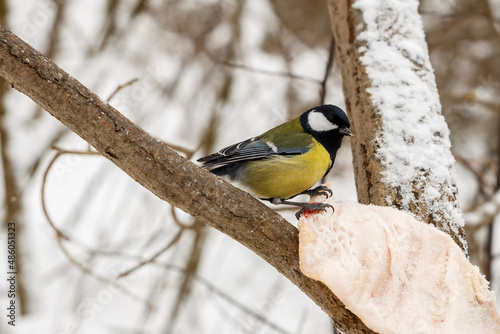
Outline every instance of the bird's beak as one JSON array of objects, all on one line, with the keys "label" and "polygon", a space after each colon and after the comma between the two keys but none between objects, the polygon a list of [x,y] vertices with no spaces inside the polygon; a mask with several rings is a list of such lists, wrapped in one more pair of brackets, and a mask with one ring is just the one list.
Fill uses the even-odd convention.
[{"label": "bird's beak", "polygon": [[345,136],[351,136],[353,135],[351,131],[346,127],[342,128],[339,130],[340,134],[344,135]]}]

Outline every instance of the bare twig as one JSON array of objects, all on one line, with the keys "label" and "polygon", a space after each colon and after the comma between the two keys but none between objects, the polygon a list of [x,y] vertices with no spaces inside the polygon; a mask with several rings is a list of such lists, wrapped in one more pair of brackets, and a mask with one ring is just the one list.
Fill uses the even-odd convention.
[{"label": "bare twig", "polygon": [[119,283],[119,281],[113,280],[101,275],[90,268],[86,266],[74,258],[70,252],[65,247],[62,235],[59,234],[57,237],[58,244],[63,253],[70,262],[81,271],[86,274],[102,283],[110,285],[116,288],[125,295],[129,296],[133,300],[145,303],[150,307],[153,308],[154,306],[150,304],[148,300],[134,293]]},{"label": "bare twig", "polygon": [[129,86],[138,81],[138,78],[135,78],[123,84],[118,86],[107,99],[108,102],[121,90]]},{"label": "bare twig", "polygon": [[[22,238],[24,229],[24,225],[22,211],[22,204],[23,198],[21,188],[19,187],[18,176],[16,165],[16,161],[9,152],[11,151],[10,138],[15,130],[8,126],[7,118],[7,111],[5,107],[4,98],[8,89],[5,81],[0,79],[0,152],[1,176],[3,183],[2,187],[3,193],[3,201],[0,205],[6,212],[1,214],[3,222],[1,224],[2,230],[7,231],[8,222],[15,222],[16,238]],[[24,267],[24,252],[19,252],[14,260],[16,270],[19,274],[16,282],[17,294],[20,306],[19,307],[20,314],[23,315],[28,312],[28,293],[25,287],[25,282],[23,269]],[[1,12],[0,15],[1,18],[5,12]],[[0,7],[4,7],[3,3]]]},{"label": "bare twig", "polygon": [[175,210],[175,208],[173,205],[171,208],[171,214],[175,223],[179,228],[184,229],[188,229],[195,230],[199,228],[195,223],[188,225],[180,221]]},{"label": "bare twig", "polygon": [[186,155],[186,159],[190,160],[194,154],[198,151],[199,147],[203,144],[201,144],[194,150],[190,150],[184,147],[172,144],[167,143],[167,145],[176,151],[180,152]]},{"label": "bare twig", "polygon": [[200,49],[215,63],[237,69],[240,69],[260,74],[274,76],[286,77],[287,78],[306,81],[315,83],[321,85],[323,82],[317,79],[305,76],[297,75],[292,73],[286,72],[272,71],[261,69],[259,69],[245,65],[240,64],[236,64],[228,61],[219,59],[212,54],[203,44],[199,44]]},{"label": "bare twig", "polygon": [[50,216],[46,205],[45,194],[45,188],[47,183],[47,179],[49,172],[56,161],[59,157],[65,154],[93,155],[100,155],[100,153],[91,151],[90,150],[85,152],[79,151],[64,150],[54,146],[54,148],[57,151],[55,155],[49,163],[43,175],[42,181],[41,194],[41,198],[42,208],[45,216],[49,224],[53,229],[55,231],[58,238],[60,237],[68,241],[71,241],[75,243],[78,243],[80,247],[85,248],[89,248],[78,240],[72,238],[65,233],[60,230],[54,223]]},{"label": "bare twig", "polygon": [[[198,219],[196,219],[194,223],[194,236],[188,257],[186,263],[186,269],[194,275],[198,270],[203,247],[205,243],[207,229],[203,222]],[[173,332],[176,322],[178,319],[178,315],[181,311],[182,307],[189,296],[192,284],[192,278],[189,276],[184,276],[181,280],[177,295],[172,307],[170,314],[167,318],[166,326],[164,331],[168,333]]]},{"label": "bare twig", "polygon": [[491,195],[487,192],[486,188],[487,186],[485,181],[483,175],[476,170],[472,165],[469,160],[468,160],[457,154],[454,155],[454,156],[456,160],[460,163],[471,172],[474,176],[476,178],[480,193],[485,198],[487,198]]},{"label": "bare twig", "polygon": [[320,105],[323,105],[325,102],[326,90],[326,86],[329,75],[334,62],[335,46],[335,39],[333,35],[331,38],[331,42],[329,50],[328,58],[323,79],[321,83],[320,98]]},{"label": "bare twig", "polygon": [[45,216],[49,224],[53,229],[55,231],[58,238],[61,237],[66,240],[70,240],[70,237],[68,236],[63,232],[58,229],[53,222],[48,212],[48,210],[46,206],[45,195],[45,189],[47,182],[47,177],[50,170],[52,166],[55,162],[63,153],[59,150],[49,163],[44,173],[42,180],[41,194],[41,198],[42,208]]},{"label": "bare twig", "polygon": [[[255,311],[231,297],[208,280],[190,270],[174,264],[166,263],[160,261],[156,258],[148,260],[150,264],[163,269],[177,272],[190,277],[195,282],[205,287],[206,289],[231,305],[266,325],[270,328],[280,333],[290,334],[265,317],[265,315]],[[93,250],[87,249],[88,254],[96,255],[97,254],[104,256],[117,256],[126,259],[143,262],[147,261],[138,255],[129,254],[118,251],[113,251]],[[94,272],[77,261],[68,253],[70,261],[74,261],[75,266],[79,267],[84,272],[106,283],[110,283],[108,278],[97,275]],[[149,311],[154,310],[154,306],[150,304],[146,304]],[[119,274],[116,278],[118,280],[124,276],[123,274]],[[63,247],[64,252],[68,251]]]},{"label": "bare twig", "polygon": [[500,211],[500,191],[497,191],[491,198],[490,200],[484,203],[477,208],[473,211],[465,213],[464,218],[468,226],[485,226],[490,225],[494,218]]},{"label": "bare twig", "polygon": [[119,279],[126,276],[130,274],[144,266],[155,261],[158,257],[164,253],[174,245],[177,243],[181,236],[184,230],[180,229],[175,235],[169,243],[155,253],[153,256],[138,263],[134,266],[118,275]]},{"label": "bare twig", "polygon": [[140,300],[149,303],[148,301],[130,291],[104,276],[101,275],[84,265],[74,258],[64,245],[64,241],[72,243],[89,254],[93,253],[90,247],[78,239],[72,237],[62,231],[55,225],[48,212],[45,199],[45,189],[47,182],[47,177],[51,168],[59,157],[65,154],[76,154],[97,155],[100,153],[89,151],[85,152],[75,151],[69,151],[56,148],[57,150],[56,154],[50,162],[45,171],[42,179],[41,198],[43,212],[49,224],[55,232],[58,244],[63,253],[70,262],[84,273],[103,283],[115,286],[126,295],[135,300]]},{"label": "bare twig", "polygon": [[294,333],[295,334],[299,334],[303,333],[305,323],[308,315],[307,310],[305,310],[301,313],[300,320],[299,319],[297,327]]},{"label": "bare twig", "polygon": [[202,285],[210,291],[231,305],[241,310],[255,319],[261,322],[266,325],[273,330],[279,333],[286,334],[290,334],[288,332],[272,322],[266,318],[264,314],[254,311],[245,305],[237,301],[233,298],[218,288],[208,280],[184,268],[174,265],[155,262],[155,264],[169,270],[174,270],[182,273],[185,275],[190,276],[193,280]]}]

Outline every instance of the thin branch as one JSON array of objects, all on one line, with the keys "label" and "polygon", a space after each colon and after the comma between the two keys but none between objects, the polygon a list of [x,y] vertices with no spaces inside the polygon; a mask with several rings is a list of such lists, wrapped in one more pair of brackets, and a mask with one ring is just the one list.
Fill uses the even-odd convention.
[{"label": "thin branch", "polygon": [[196,149],[192,150],[190,150],[184,147],[168,143],[167,144],[168,146],[176,151],[180,152],[186,155],[186,159],[190,160],[192,157],[199,149],[203,144],[204,143],[200,143],[199,145]]},{"label": "thin branch", "polygon": [[296,330],[295,330],[294,334],[299,334],[303,333],[305,323],[308,315],[307,310],[304,310],[301,315],[299,320],[298,323]]},{"label": "thin branch", "polygon": [[[268,319],[262,314],[254,311],[230,296],[220,289],[207,279],[189,270],[178,265],[162,262],[161,262],[156,258],[149,261],[150,264],[165,270],[169,270],[178,272],[193,279],[193,281],[205,287],[207,290],[216,295],[229,304],[245,313],[266,325],[270,328],[280,333],[286,334],[290,334]],[[118,251],[107,251],[92,249],[94,250],[87,250],[89,255],[116,256],[130,260],[145,262],[145,259],[138,255],[129,254]],[[90,270],[89,274],[93,274],[91,270],[83,265],[81,270],[87,272]],[[117,280],[124,276],[123,274],[119,274],[116,278]],[[79,262],[75,261],[75,266],[82,266]],[[149,309],[152,309],[153,305],[146,304]],[[300,319],[304,319],[303,315]],[[73,261],[74,259],[70,256]],[[104,278],[106,280],[110,279]]]},{"label": "thin branch", "polygon": [[[100,153],[92,151],[81,151],[65,150],[54,146],[53,148],[58,151],[49,163],[43,175],[41,193],[41,199],[43,211],[46,218],[50,225],[56,233],[57,237],[76,244],[82,249],[90,253],[89,247],[79,240],[71,237],[63,232],[55,225],[48,212],[45,197],[45,188],[47,181],[48,174],[56,160],[61,156],[65,154],[90,155],[100,155]],[[143,266],[153,261],[170,248],[177,243],[181,236],[183,231],[187,229],[192,229],[192,227],[183,225],[179,222],[178,224],[181,228],[170,242],[156,253],[150,258],[139,263],[135,266],[124,272],[119,276],[120,278],[126,276],[142,267]],[[64,250],[62,251],[66,254],[69,254]],[[77,262],[74,260],[70,262]]]},{"label": "thin branch", "polygon": [[472,173],[476,179],[481,195],[485,198],[487,198],[490,196],[487,191],[486,188],[487,186],[485,181],[483,175],[476,170],[472,165],[469,160],[468,160],[457,154],[453,155],[457,161],[457,162],[461,163],[464,167]]},{"label": "thin branch", "polygon": [[322,105],[325,103],[326,91],[326,86],[329,75],[334,62],[335,46],[335,40],[334,36],[332,36],[330,45],[328,58],[323,79],[321,83],[320,98],[320,105]]},{"label": "thin branch", "polygon": [[59,157],[65,154],[82,154],[95,155],[100,153],[90,151],[86,152],[72,151],[61,150],[56,148],[57,150],[56,154],[50,162],[45,171],[42,179],[41,198],[43,212],[49,224],[56,233],[56,237],[59,247],[68,260],[81,271],[86,274],[103,283],[112,285],[117,287],[119,290],[133,299],[148,303],[148,307],[153,307],[148,301],[137,295],[113,281],[99,274],[86,266],[74,258],[64,245],[64,241],[72,243],[89,254],[93,253],[90,247],[78,239],[72,237],[62,231],[55,225],[48,212],[45,199],[45,189],[47,182],[47,177],[53,165]]},{"label": "thin branch", "polygon": [[178,242],[184,231],[183,229],[180,229],[168,244],[167,244],[162,248],[156,252],[153,256],[138,263],[134,266],[118,275],[118,278],[122,278],[130,274],[144,266],[155,261],[158,257],[164,253],[174,245]]},{"label": "thin branch", "polygon": [[177,215],[177,214],[173,205],[171,208],[171,214],[175,223],[179,228],[184,229],[196,230],[200,227],[194,223],[190,225],[184,224],[186,223],[181,222]]},{"label": "thin branch", "polygon": [[[16,161],[10,153],[12,147],[10,139],[13,134],[16,130],[12,127],[8,125],[7,118],[8,120],[5,99],[8,86],[4,80],[0,79],[0,150],[1,178],[4,183],[3,187],[3,202],[0,206],[6,210],[0,214],[2,220],[1,229],[7,231],[9,222],[15,222],[16,238],[23,240],[25,222],[22,214],[23,198],[21,189],[19,185]],[[29,312],[29,294],[25,286],[25,277],[24,272],[25,254],[21,251],[16,256],[14,260],[14,265],[18,274],[16,282],[17,294],[19,305],[19,311],[20,315],[24,315]],[[0,4],[0,8],[5,9],[4,4]],[[0,14],[3,16],[4,12]]]},{"label": "thin branch", "polygon": [[228,61],[219,59],[212,54],[203,44],[198,44],[199,47],[214,63],[237,69],[241,69],[255,73],[272,76],[286,77],[287,78],[306,81],[315,83],[320,85],[323,83],[320,80],[310,77],[298,75],[288,72],[272,71],[261,69],[256,68],[245,65],[240,64],[236,64]]},{"label": "thin branch", "polygon": [[491,224],[494,218],[500,211],[500,191],[497,191],[491,198],[490,200],[484,203],[477,208],[473,211],[464,214],[464,219],[469,227],[473,226],[476,227],[486,226]]},{"label": "thin branch", "polygon": [[138,81],[138,78],[135,78],[123,84],[118,86],[107,99],[108,102],[121,90],[129,86]]},{"label": "thin branch", "polygon": [[266,325],[270,328],[279,333],[286,334],[291,334],[266,318],[264,314],[254,311],[245,305],[239,302],[218,288],[208,280],[184,268],[174,265],[155,262],[155,264],[162,267],[166,269],[173,270],[180,272],[187,276],[190,276],[193,280],[202,285],[210,291],[231,305],[241,310],[255,319],[261,322]]},{"label": "thin branch", "polygon": [[58,156],[65,154],[84,155],[94,155],[101,156],[100,152],[92,151],[90,147],[85,151],[74,150],[70,150],[64,149],[56,145],[54,145],[53,144],[52,149],[57,151],[58,152]]},{"label": "thin branch", "polygon": [[56,161],[59,157],[65,154],[93,155],[100,155],[100,153],[96,152],[89,151],[85,152],[78,151],[64,150],[55,146],[53,147],[57,152],[49,163],[44,173],[42,178],[41,197],[41,202],[43,211],[46,218],[49,224],[53,229],[56,233],[57,237],[60,237],[68,241],[73,241],[71,242],[78,243],[83,249],[88,247],[78,240],[74,240],[69,236],[60,230],[54,223],[50,216],[46,205],[45,194],[45,188],[47,183],[47,179],[49,172]]},{"label": "thin branch", "polygon": [[45,195],[45,186],[46,188],[48,174],[51,168],[57,159],[63,154],[59,150],[49,163],[45,171],[42,179],[41,196],[42,209],[45,216],[49,224],[53,229],[56,233],[57,238],[61,237],[66,240],[70,240],[70,237],[68,236],[63,232],[58,229],[53,222],[48,212],[48,210],[46,206]]},{"label": "thin branch", "polygon": [[86,141],[104,156],[157,196],[226,234],[256,253],[301,289],[327,313],[346,333],[367,333],[371,332],[352,312],[348,311],[333,293],[324,285],[307,277],[300,271],[298,257],[298,230],[278,214],[250,195],[234,187],[177,154],[164,143],[152,137],[56,65],[2,26],[0,26],[0,74],[16,89],[24,93]]},{"label": "thin branch", "polygon": [[[206,239],[206,226],[197,218],[194,223],[195,227],[194,235],[188,256],[185,262],[187,270],[192,273],[196,273],[199,268],[200,259],[202,254],[202,250]],[[165,317],[166,321],[163,331],[167,333],[173,332],[178,319],[178,315],[181,311],[185,301],[189,296],[191,289],[192,280],[190,276],[184,276],[180,282],[177,295],[173,304],[169,315]]]},{"label": "thin branch", "polygon": [[59,247],[68,260],[77,268],[84,273],[97,280],[105,284],[110,285],[116,288],[125,295],[129,296],[132,299],[139,302],[146,303],[149,307],[154,308],[155,306],[150,304],[148,300],[134,293],[123,286],[117,281],[113,280],[101,275],[77,260],[73,256],[67,249],[64,244],[62,235],[58,235],[56,239],[58,243]]}]

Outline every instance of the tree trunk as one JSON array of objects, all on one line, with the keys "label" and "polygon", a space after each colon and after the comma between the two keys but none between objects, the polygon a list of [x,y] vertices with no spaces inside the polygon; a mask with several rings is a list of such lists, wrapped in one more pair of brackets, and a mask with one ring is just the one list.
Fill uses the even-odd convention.
[{"label": "tree trunk", "polygon": [[395,207],[410,213],[423,222],[432,224],[449,234],[466,254],[467,246],[464,236],[462,212],[459,207],[455,182],[455,173],[448,128],[441,111],[435,80],[426,45],[421,19],[418,13],[418,0],[373,1],[369,0],[328,0],[333,32],[335,37],[337,57],[342,74],[343,88],[347,109],[354,135],[351,141],[358,199],[360,203]]}]

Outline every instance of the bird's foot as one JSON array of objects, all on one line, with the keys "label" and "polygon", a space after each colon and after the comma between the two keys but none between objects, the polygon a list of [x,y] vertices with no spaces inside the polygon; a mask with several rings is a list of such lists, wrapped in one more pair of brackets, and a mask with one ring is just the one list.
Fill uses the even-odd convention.
[{"label": "bird's foot", "polygon": [[[332,213],[335,211],[333,206],[329,204],[325,203],[313,203],[297,202],[279,199],[280,198],[273,198],[268,200],[272,203],[276,205],[282,204],[289,205],[300,206],[301,208],[295,215],[298,220],[302,214],[307,211],[326,211],[327,207],[332,209]],[[326,190],[325,193],[327,193]]]},{"label": "bird's foot", "polygon": [[332,190],[325,186],[321,185],[315,188],[306,190],[300,194],[303,194],[311,196],[309,197],[320,196],[324,196],[327,198],[331,197],[333,194]]},{"label": "bird's foot", "polygon": [[296,218],[299,219],[301,218],[299,217],[307,211],[322,211],[326,212],[327,207],[332,209],[332,213],[336,211],[335,210],[333,206],[329,204],[325,203],[301,203],[305,205],[299,205],[303,207],[299,210],[299,211],[295,213]]}]

